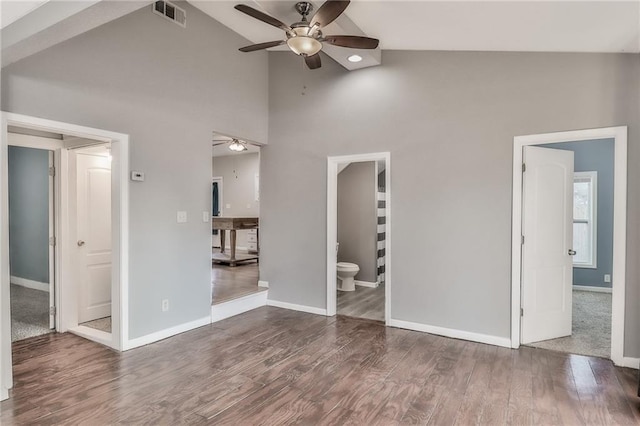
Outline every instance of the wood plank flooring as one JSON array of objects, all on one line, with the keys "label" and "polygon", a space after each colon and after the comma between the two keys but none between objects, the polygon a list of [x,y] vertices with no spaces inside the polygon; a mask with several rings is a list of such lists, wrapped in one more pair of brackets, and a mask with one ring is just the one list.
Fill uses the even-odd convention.
[{"label": "wood plank flooring", "polygon": [[379,321],[385,321],[385,288],[383,284],[375,288],[356,286],[356,291],[348,292],[338,291],[337,298],[337,314],[342,315]]},{"label": "wood plank flooring", "polygon": [[122,354],[70,334],[51,334],[17,342],[13,345],[15,384],[11,399],[0,404],[0,424],[83,424],[92,425],[115,424],[317,425],[482,424],[543,424],[590,425],[639,424],[639,400],[636,396],[637,371],[614,367],[609,360],[565,354],[527,347],[513,350],[382,326],[376,322],[343,317],[329,318],[270,307],[265,307]]},{"label": "wood plank flooring", "polygon": [[262,291],[267,290],[257,285],[259,276],[258,263],[246,263],[233,267],[214,263],[212,266],[212,305],[221,303]]}]

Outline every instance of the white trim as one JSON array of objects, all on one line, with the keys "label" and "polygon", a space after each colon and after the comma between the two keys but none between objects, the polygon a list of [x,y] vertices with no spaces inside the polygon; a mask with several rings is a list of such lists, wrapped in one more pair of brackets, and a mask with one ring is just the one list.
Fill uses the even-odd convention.
[{"label": "white trim", "polygon": [[577,285],[573,285],[572,289],[574,290],[572,291],[586,291],[591,292],[608,293],[612,293],[612,289],[608,287],[588,286]]},{"label": "white trim", "polygon": [[106,332],[82,325],[77,326],[69,329],[68,331],[71,333],[87,339],[101,344],[110,347],[112,337],[111,333]]},{"label": "white trim", "polygon": [[268,299],[267,302],[267,306],[277,307],[297,311],[303,312],[320,315],[327,315],[326,309],[319,308],[303,305],[296,304]]},{"label": "white trim", "polygon": [[212,305],[211,314],[211,323],[217,322],[263,306],[266,306],[268,291],[262,291],[225,302],[223,303]]},{"label": "white trim", "polygon": [[354,284],[358,286],[373,288],[377,288],[379,286],[378,282],[368,282],[364,281],[354,280]]},{"label": "white trim", "polygon": [[[2,119],[0,152],[5,155],[1,163],[6,166],[6,144],[9,125],[57,133],[96,141],[96,143],[111,143],[112,153],[112,231],[113,251],[112,288],[112,332],[109,342],[100,342],[121,351],[128,339],[128,258],[129,194],[128,190],[129,146],[129,136],[125,134],[2,111]],[[68,247],[68,232],[69,224],[65,222],[64,216],[67,200],[66,192],[68,177],[65,171],[67,149],[61,149],[59,159],[61,166],[56,177],[56,205],[60,207],[59,213],[56,219],[56,234],[58,254],[56,263],[56,280],[59,290],[56,295],[58,309],[57,322],[58,331],[76,330],[78,326],[71,313],[75,311],[71,304],[73,299],[66,288],[65,270],[69,268]],[[8,279],[8,261],[2,254],[0,285],[5,286]],[[5,217],[7,206],[4,202],[7,187],[5,180],[0,187],[3,199],[2,211],[0,215]],[[95,338],[102,340],[100,336],[96,337],[92,332],[84,333],[89,340]],[[3,219],[2,234],[6,235],[5,223]],[[1,250],[5,250],[5,240],[3,236]],[[3,304],[8,303],[2,299]]]},{"label": "white trim", "polygon": [[258,286],[261,287],[265,288],[269,288],[269,283],[270,282],[266,281],[259,280],[258,282]]},{"label": "white trim", "polygon": [[626,270],[627,164],[627,126],[582,130],[523,136],[515,136],[514,141],[513,161],[512,224],[511,331],[511,348],[518,348],[520,344],[521,271],[522,199],[522,164],[523,146],[613,138],[615,154],[614,165],[614,229],[612,281],[612,310],[611,359],[617,365],[621,365],[624,358],[624,333]]},{"label": "white trim", "polygon": [[52,151],[59,149],[65,148],[63,140],[54,139],[38,136],[27,135],[14,133],[8,133],[7,140],[7,145],[12,146],[28,148],[33,148]]},{"label": "white trim", "polygon": [[511,340],[508,338],[458,330],[412,322],[394,319],[390,319],[388,323],[389,326],[438,335],[446,337],[459,339],[510,348],[511,346]]},{"label": "white trim", "polygon": [[[377,162],[381,160],[385,161],[385,214],[386,218],[384,247],[386,250],[385,277],[385,322],[388,326],[391,316],[391,210],[391,160],[389,152],[373,153],[327,157],[327,241],[326,245],[327,263],[326,276],[327,282],[326,305],[326,316],[335,316],[337,309],[337,287],[336,268],[337,258],[336,254],[337,238],[337,185],[338,165],[344,163],[363,162],[372,161]],[[380,241],[377,245],[380,249]]]},{"label": "white trim", "polygon": [[19,277],[11,276],[10,279],[10,283],[23,287],[42,291],[49,292],[50,287],[49,283],[40,282]]},{"label": "white trim", "polygon": [[631,368],[635,369],[639,369],[640,363],[640,358],[627,357],[623,357],[623,358],[619,365],[623,367]]},{"label": "white trim", "polygon": [[[586,221],[589,225],[589,229],[591,240],[591,262],[587,263],[575,263],[575,256],[574,259],[573,267],[576,268],[597,269],[597,249],[598,245],[597,236],[597,228],[598,192],[598,175],[597,171],[585,171],[583,172],[574,172],[574,177],[573,181],[574,187],[576,179],[584,180],[588,179],[590,186],[590,218]],[[575,225],[575,217],[573,222]]]},{"label": "white trim", "polygon": [[208,316],[203,318],[186,323],[156,332],[140,337],[128,340],[122,350],[128,350],[153,343],[173,336],[182,333],[204,326],[211,324],[211,317]]}]

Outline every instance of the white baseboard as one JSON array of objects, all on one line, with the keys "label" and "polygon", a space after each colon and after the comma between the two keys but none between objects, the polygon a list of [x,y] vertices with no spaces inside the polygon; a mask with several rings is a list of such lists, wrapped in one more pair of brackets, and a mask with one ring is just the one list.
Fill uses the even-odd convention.
[{"label": "white baseboard", "polygon": [[106,332],[81,325],[76,326],[78,327],[73,327],[68,330],[71,333],[95,342],[112,348],[117,349],[114,345],[112,334]]},{"label": "white baseboard", "polygon": [[488,344],[504,347],[511,348],[511,340],[508,338],[482,334],[434,326],[394,319],[389,319],[388,325],[394,327],[429,333],[447,337]]},{"label": "white baseboard", "polygon": [[37,290],[49,292],[49,283],[45,283],[14,276],[10,276],[10,283],[13,284],[24,287]]},{"label": "white baseboard", "polygon": [[211,323],[213,323],[266,305],[267,303],[267,297],[268,291],[261,291],[261,292],[249,295],[212,306],[211,315]]},{"label": "white baseboard", "polygon": [[355,285],[365,287],[373,288],[377,288],[378,287],[378,283],[376,282],[370,282],[354,280]]},{"label": "white baseboard", "polygon": [[261,287],[265,288],[269,288],[269,282],[267,281],[263,281],[259,280],[258,282],[258,286]]},{"label": "white baseboard", "polygon": [[640,365],[640,358],[624,357],[621,364],[618,365],[625,367],[629,368],[638,369],[639,369]]},{"label": "white baseboard", "polygon": [[598,292],[605,293],[612,293],[612,288],[602,287],[591,286],[573,285],[573,290],[582,291]]},{"label": "white baseboard", "polygon": [[327,310],[325,309],[291,303],[272,300],[267,300],[267,305],[276,307],[298,311],[320,315],[327,316]]},{"label": "white baseboard", "polygon": [[211,317],[209,316],[203,318],[176,326],[156,332],[137,338],[131,339],[123,343],[123,351],[150,344],[187,331],[207,325],[211,324]]}]

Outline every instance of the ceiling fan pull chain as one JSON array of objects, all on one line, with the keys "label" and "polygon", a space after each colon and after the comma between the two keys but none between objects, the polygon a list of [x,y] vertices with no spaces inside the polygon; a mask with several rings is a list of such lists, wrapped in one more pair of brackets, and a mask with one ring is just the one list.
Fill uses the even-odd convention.
[{"label": "ceiling fan pull chain", "polygon": [[306,95],[306,91],[307,87],[306,85],[307,69],[304,58],[300,55],[301,61],[302,70],[301,75],[301,80],[302,88],[301,95],[304,96]]}]

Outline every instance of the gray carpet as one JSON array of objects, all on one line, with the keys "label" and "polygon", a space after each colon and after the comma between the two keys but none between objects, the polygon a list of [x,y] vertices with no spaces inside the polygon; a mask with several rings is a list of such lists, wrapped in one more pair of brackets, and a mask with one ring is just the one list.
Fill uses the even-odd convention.
[{"label": "gray carpet", "polygon": [[49,293],[44,291],[36,290],[23,287],[12,284],[10,287],[11,295],[11,308],[12,342],[52,332],[49,328]]},{"label": "gray carpet", "polygon": [[79,324],[81,325],[89,327],[98,330],[103,331],[109,333],[111,333],[111,317],[107,317],[99,319],[98,319]]},{"label": "gray carpet", "polygon": [[611,338],[611,317],[612,297],[611,293],[602,293],[573,290],[573,315],[572,336],[527,344],[530,346],[569,353],[610,358]]}]

